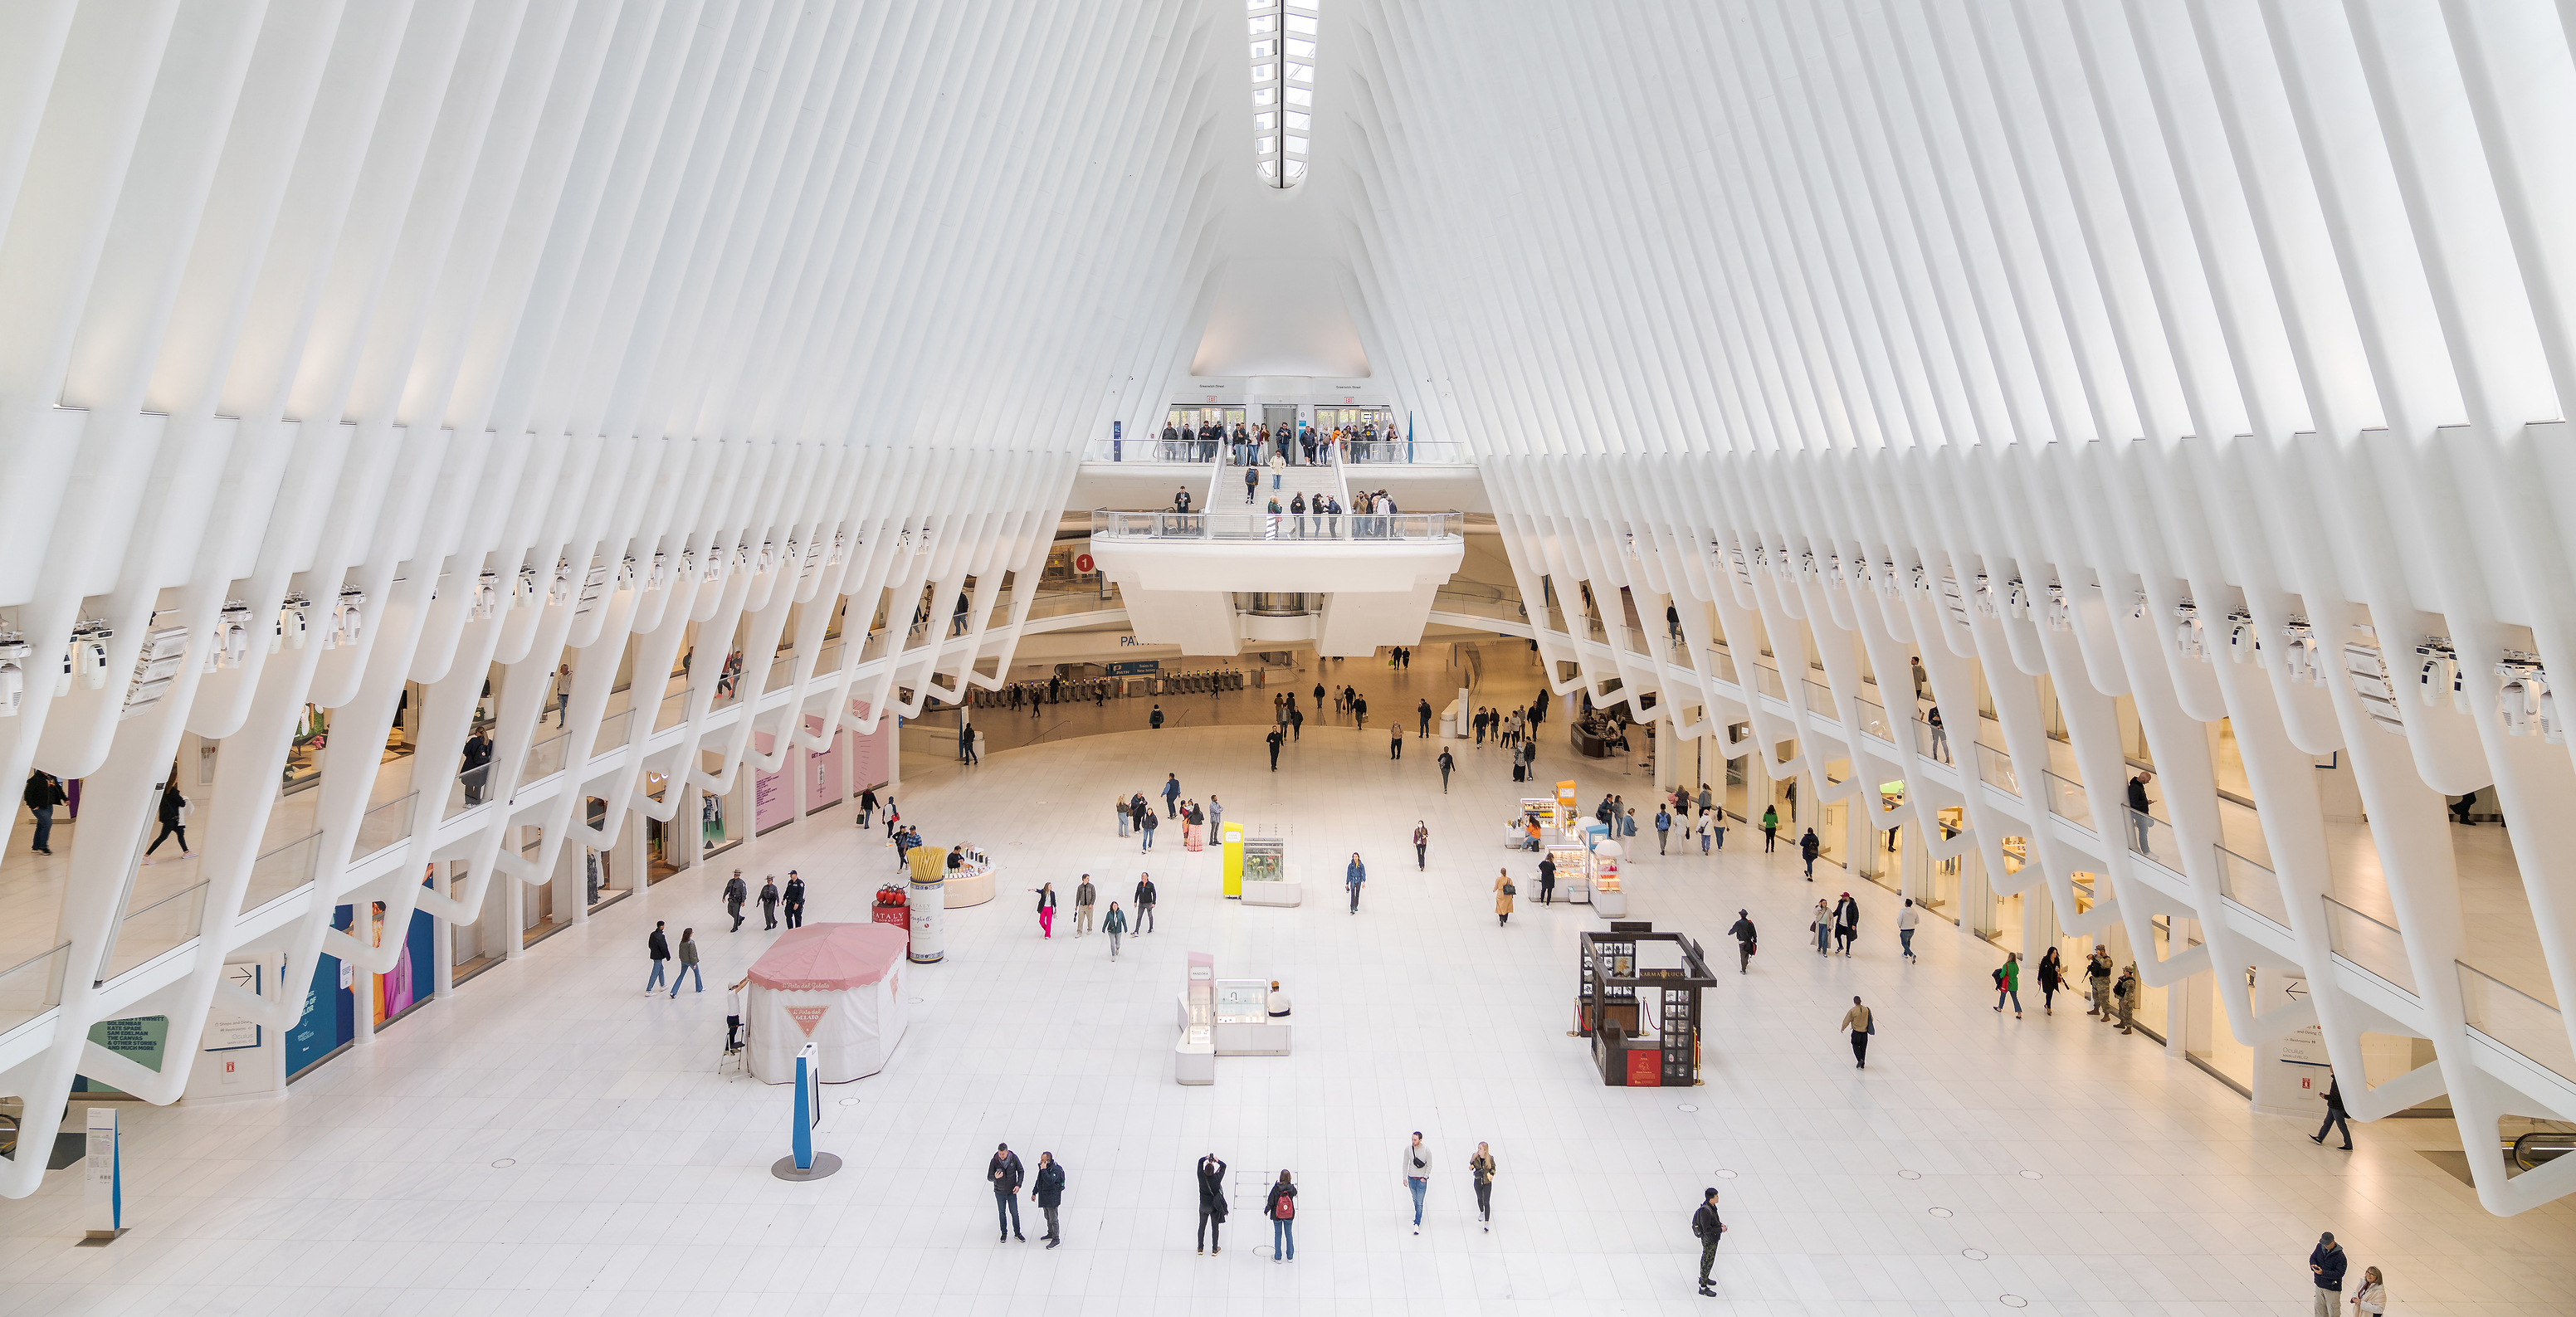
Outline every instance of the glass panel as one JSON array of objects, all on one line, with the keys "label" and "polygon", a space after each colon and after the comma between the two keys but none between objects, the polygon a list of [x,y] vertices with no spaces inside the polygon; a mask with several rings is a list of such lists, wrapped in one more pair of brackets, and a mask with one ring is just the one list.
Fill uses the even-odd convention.
[{"label": "glass panel", "polygon": [[6,1031],[59,1005],[65,970],[69,963],[71,946],[67,943],[0,971],[0,1031]]},{"label": "glass panel", "polygon": [[1884,708],[1877,703],[1864,699],[1856,701],[1859,711],[1860,731],[1882,741],[1893,742]]},{"label": "glass panel", "polygon": [[2562,1012],[2558,1008],[2522,992],[2463,963],[2456,962],[2467,1022],[2481,1033],[2572,1082],[2576,1082],[2576,1048],[2572,1048]]},{"label": "glass panel", "polygon": [[205,896],[210,884],[202,881],[126,914],[117,927],[114,944],[99,977],[111,980],[198,936]]},{"label": "glass panel", "polygon": [[1786,693],[1781,676],[1777,669],[1771,666],[1757,663],[1755,667],[1757,693],[1786,702]]},{"label": "glass panel", "polygon": [[2134,809],[2127,809],[2126,814],[2130,833],[2127,842],[2132,852],[2153,860],[2163,867],[2177,874],[2186,872],[2178,834],[2171,824]]},{"label": "glass panel", "polygon": [[2222,893],[2243,907],[2285,930],[2290,927],[2287,906],[2273,871],[2224,847],[2215,850]]},{"label": "glass panel", "polygon": [[1980,743],[1975,748],[1980,780],[2016,796],[2021,795],[2017,777],[2009,756],[1993,747]]},{"label": "glass panel", "polygon": [[2401,932],[2329,897],[2324,898],[2330,944],[2336,954],[2413,995],[2418,991],[2405,952]]},{"label": "glass panel", "polygon": [[[690,692],[684,689],[663,699],[657,707],[652,730],[657,731],[681,725],[686,715],[686,703]],[[871,644],[878,638],[871,636]]]},{"label": "glass panel", "polygon": [[279,847],[257,858],[253,864],[242,907],[245,912],[259,908],[310,883],[314,877],[321,846],[321,834],[315,833]]},{"label": "glass panel", "polygon": [[1840,722],[1840,715],[1829,687],[1825,684],[1812,681],[1804,681],[1805,708],[1813,715]]},{"label": "glass panel", "polygon": [[2080,785],[2051,772],[2043,772],[2043,777],[2050,811],[2058,816],[2088,829],[2094,827],[2088,799]]},{"label": "glass panel", "polygon": [[412,834],[412,809],[419,797],[416,791],[397,800],[372,808],[362,817],[352,855],[356,857],[370,856],[392,845],[409,839]]},{"label": "glass panel", "polygon": [[1706,651],[1710,660],[1709,672],[1712,677],[1730,684],[1740,684],[1736,667],[1730,653],[1721,647],[1712,647]]},{"label": "glass panel", "polygon": [[[603,719],[593,740],[591,752],[592,757],[607,754],[624,747],[627,743],[632,712],[631,708]],[[782,659],[778,663],[783,664],[790,660]]]},{"label": "glass panel", "polygon": [[1313,94],[1310,89],[1290,87],[1284,91],[1284,99],[1287,104],[1302,106],[1312,106]]}]

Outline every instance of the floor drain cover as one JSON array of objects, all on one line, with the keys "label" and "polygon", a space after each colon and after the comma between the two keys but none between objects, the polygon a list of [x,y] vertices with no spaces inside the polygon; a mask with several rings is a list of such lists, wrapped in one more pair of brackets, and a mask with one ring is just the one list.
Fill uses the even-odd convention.
[{"label": "floor drain cover", "polygon": [[1962,1256],[1970,1260],[1982,1261],[1987,1260],[1989,1255],[1985,1251],[1975,1248],[1962,1249]]},{"label": "floor drain cover", "polygon": [[515,1159],[511,1158],[504,1158],[492,1162],[491,1166],[495,1168],[507,1168],[515,1165]]},{"label": "floor drain cover", "polygon": [[2020,1296],[2012,1294],[2003,1294],[1999,1301],[2005,1306],[2018,1309],[2028,1307],[2028,1300]]},{"label": "floor drain cover", "polygon": [[2019,1172],[2020,1177],[2031,1180],[2039,1180],[2044,1178],[2042,1173],[2035,1170],[2025,1169]]},{"label": "floor drain cover", "polygon": [[1942,1207],[1933,1207],[1928,1210],[1930,1215],[1939,1218],[1950,1218],[1954,1216],[1953,1210]]},{"label": "floor drain cover", "polygon": [[1901,1169],[1898,1173],[1900,1177],[1910,1180],[1918,1180],[1922,1178],[1921,1173],[1910,1169]]},{"label": "floor drain cover", "polygon": [[1699,1109],[1698,1105],[1685,1103],[1678,1105],[1677,1109],[1682,1112],[1687,1113],[1696,1113]]},{"label": "floor drain cover", "polygon": [[845,1107],[858,1105],[860,1100],[855,1097],[844,1097],[839,1100],[839,1105]]},{"label": "floor drain cover", "polygon": [[1738,1172],[1731,1169],[1719,1169],[1714,1173],[1718,1179],[1730,1180],[1737,1178]]}]

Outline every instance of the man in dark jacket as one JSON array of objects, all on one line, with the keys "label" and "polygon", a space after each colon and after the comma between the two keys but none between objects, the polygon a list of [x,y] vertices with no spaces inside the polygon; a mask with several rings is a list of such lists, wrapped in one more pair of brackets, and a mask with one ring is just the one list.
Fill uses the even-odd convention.
[{"label": "man in dark jacket", "polygon": [[1418,700],[1417,708],[1418,728],[1418,739],[1427,738],[1433,714],[1432,708],[1426,698]]},{"label": "man in dark jacket", "polygon": [[1812,881],[1814,863],[1820,854],[1821,846],[1820,840],[1812,827],[1806,830],[1799,843],[1799,850],[1805,864],[1805,875],[1808,880]]},{"label": "man in dark jacket", "polygon": [[1152,931],[1153,913],[1158,894],[1149,873],[1141,873],[1134,894],[1133,932],[1139,935]]},{"label": "man in dark jacket", "polygon": [[1542,905],[1551,905],[1553,888],[1556,880],[1556,866],[1551,855],[1543,857],[1538,866],[1540,900]]},{"label": "man in dark jacket", "polygon": [[2339,1080],[2330,1076],[2329,1088],[2325,1096],[2326,1114],[2318,1132],[2312,1136],[2312,1141],[2322,1145],[2327,1132],[2330,1128],[2341,1127],[2342,1137],[2341,1150],[2352,1150],[2352,1145],[2345,1105],[2340,1095]]},{"label": "man in dark jacket", "polygon": [[871,826],[872,816],[877,807],[877,798],[873,787],[863,790],[859,797],[856,826],[863,828]]},{"label": "man in dark jacket", "polygon": [[1280,732],[1275,727],[1265,738],[1269,753],[1271,771],[1276,772],[1279,755],[1282,747],[1283,738]]},{"label": "man in dark jacket", "polygon": [[2316,1291],[2314,1310],[2317,1317],[2336,1317],[2339,1312],[2341,1283],[2348,1265],[2348,1257],[2328,1231],[2322,1234],[2319,1243],[2311,1253],[2310,1265]]},{"label": "man in dark jacket", "polygon": [[2143,854],[2149,851],[2150,808],[2151,802],[2147,793],[2147,777],[2143,771],[2132,777],[2126,786],[2127,804],[2131,812],[2130,822],[2135,836],[2134,849]]},{"label": "man in dark jacket", "polygon": [[1712,1297],[1716,1294],[1711,1281],[1711,1273],[1721,1237],[1725,1229],[1718,1210],[1719,1192],[1715,1187],[1705,1189],[1703,1201],[1693,1215],[1691,1226],[1694,1236],[1701,1242],[1701,1256],[1698,1294]]},{"label": "man in dark jacket", "polygon": [[1166,811],[1165,818],[1176,817],[1177,803],[1181,794],[1181,789],[1176,773],[1167,775],[1167,782],[1161,793],[1164,799]]},{"label": "man in dark jacket", "polygon": [[466,805],[479,805],[483,800],[488,774],[488,765],[493,755],[493,742],[478,730],[468,739],[463,748],[460,761],[460,773],[465,788]]},{"label": "man in dark jacket", "polygon": [[1050,1250],[1061,1244],[1058,1213],[1066,1176],[1061,1164],[1053,1159],[1051,1153],[1042,1151],[1033,1184],[1033,1200],[1041,1208],[1046,1224],[1045,1239]]},{"label": "man in dark jacket", "polygon": [[766,930],[775,930],[778,926],[778,905],[780,898],[780,892],[773,877],[765,878],[764,885],[759,894],[759,901],[763,908]]},{"label": "man in dark jacket", "polygon": [[1221,1253],[1220,1231],[1227,1214],[1223,1178],[1228,1165],[1210,1152],[1196,1166],[1195,1174],[1198,1191],[1198,1236],[1200,1253]]},{"label": "man in dark jacket", "polygon": [[34,853],[50,855],[50,837],[55,809],[66,801],[67,797],[59,779],[40,770],[31,770],[25,785],[22,798],[35,821],[31,849]]},{"label": "man in dark jacket", "polygon": [[664,921],[657,921],[653,930],[648,936],[648,953],[651,963],[651,971],[645,991],[648,996],[653,995],[662,985],[671,953],[664,931]]},{"label": "man in dark jacket", "polygon": [[1023,1183],[1023,1167],[1016,1155],[1004,1143],[997,1146],[997,1151],[989,1161],[987,1177],[995,1199],[1002,1240],[1007,1241],[1015,1236],[1025,1243],[1025,1236],[1021,1233],[1016,1193]]},{"label": "man in dark jacket", "polygon": [[733,922],[730,931],[739,931],[743,921],[743,908],[748,898],[748,890],[740,870],[735,870],[723,890],[723,900]]},{"label": "man in dark jacket", "polygon": [[1749,972],[1749,959],[1755,952],[1757,933],[1747,911],[1739,908],[1739,918],[1728,930],[1739,942],[1739,974]]},{"label": "man in dark jacket", "polygon": [[787,927],[792,929],[803,927],[806,898],[806,886],[797,871],[791,870],[783,895],[782,903]]}]

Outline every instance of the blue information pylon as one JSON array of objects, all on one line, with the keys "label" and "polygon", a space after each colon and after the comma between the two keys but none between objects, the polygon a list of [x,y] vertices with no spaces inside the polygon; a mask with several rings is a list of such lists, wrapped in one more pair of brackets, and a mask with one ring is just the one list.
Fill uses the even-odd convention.
[{"label": "blue information pylon", "polygon": [[773,1174],[778,1178],[797,1181],[819,1179],[834,1173],[841,1167],[841,1159],[828,1152],[816,1152],[812,1134],[821,1117],[819,1062],[815,1046],[808,1042],[796,1057],[795,1088],[791,1155],[773,1164]]}]

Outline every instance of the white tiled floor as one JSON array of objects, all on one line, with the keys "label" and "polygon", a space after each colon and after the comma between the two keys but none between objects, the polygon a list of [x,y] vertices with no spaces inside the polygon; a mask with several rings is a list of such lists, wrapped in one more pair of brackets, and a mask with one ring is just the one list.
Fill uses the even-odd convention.
[{"label": "white tiled floor", "polygon": [[[715,885],[734,860],[674,878],[473,981],[266,1103],[133,1112],[131,1235],[105,1251],[72,1248],[73,1175],[0,1209],[0,1312],[13,1313],[1012,1313],[2001,1312],[2008,1293],[2047,1313],[2305,1313],[2305,1253],[2321,1228],[2388,1272],[2401,1312],[2576,1313],[2576,1210],[2563,1205],[2500,1221],[2410,1145],[2451,1127],[2396,1120],[2362,1130],[2358,1154],[2327,1151],[2160,1050],[2069,1013],[2014,1021],[1984,1009],[1989,948],[1931,924],[1916,968],[1895,960],[1890,897],[1862,882],[1863,952],[1827,962],[1801,949],[1799,913],[1819,890],[1747,847],[1632,866],[1632,914],[1715,942],[1739,905],[1767,930],[1758,975],[1725,977],[1711,1004],[1710,1082],[1691,1091],[1602,1088],[1569,1026],[1577,930],[1599,926],[1586,907],[1530,908],[1496,928],[1486,889],[1505,852],[1488,842],[1516,794],[1498,752],[1459,752],[1467,768],[1444,798],[1426,750],[1390,764],[1382,735],[1311,725],[1274,776],[1241,726],[1132,731],[996,753],[966,775],[944,765],[906,783],[903,812],[936,842],[971,836],[1008,866],[1001,900],[952,915],[947,963],[909,972],[919,1011],[888,1072],[829,1092],[821,1144],[849,1161],[834,1179],[791,1186],[767,1172],[786,1145],[789,1092],[716,1075],[721,996],[641,997],[643,934],[656,918],[709,930],[711,985],[736,977],[768,938],[722,932]],[[1239,818],[1286,827],[1314,895],[1298,910],[1243,908],[1217,895],[1216,852],[1187,854],[1170,828],[1149,860],[1116,837],[1103,804],[1112,789],[1150,789],[1168,771]],[[1222,1060],[1213,1089],[1171,1083],[1172,1004],[1189,950],[1214,952],[1220,974],[1281,977],[1297,1002],[1294,1057]],[[881,838],[828,813],[759,844],[745,869],[807,874],[817,920],[864,918],[868,893],[896,871]],[[1158,929],[1114,966],[1099,939],[1040,941],[1023,887],[1089,870],[1122,899],[1142,861],[1163,887]],[[1067,1162],[1066,1247],[995,1243],[980,1169],[996,1140]],[[1222,1258],[1193,1256],[1191,1162],[1211,1148],[1233,1163],[1236,1213]],[[1704,1184],[1726,1192],[1721,1306],[1693,1299],[1689,1212]],[[1257,1195],[1281,1166],[1302,1181],[1299,1262],[1270,1263]],[[1441,1160],[1424,1235],[1408,1233],[1396,1150],[1418,1127]],[[1494,1233],[1476,1233],[1462,1163],[1479,1139],[1501,1160]],[[1872,1066],[1856,1073],[1834,1024],[1855,991],[1881,1009]],[[1552,724],[1540,767],[1598,792],[1638,782],[1578,767]],[[1333,880],[1353,848],[1372,866],[1363,911],[1346,916]],[[1416,817],[1434,831],[1431,871],[1404,869]]]}]

